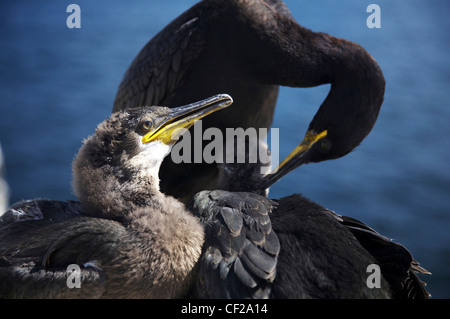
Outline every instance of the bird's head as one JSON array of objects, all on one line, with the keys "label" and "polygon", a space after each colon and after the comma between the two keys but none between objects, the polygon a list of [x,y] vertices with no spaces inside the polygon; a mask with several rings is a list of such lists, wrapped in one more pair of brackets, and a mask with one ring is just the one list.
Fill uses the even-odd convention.
[{"label": "bird's head", "polygon": [[[272,173],[266,175],[262,180],[261,187],[269,187],[285,175],[299,166],[307,163],[316,162],[339,158],[346,155],[359,145],[370,132],[376,121],[383,101],[384,85],[384,79],[381,72],[372,83],[380,88],[376,89],[377,93],[373,96],[355,95],[348,94],[347,98],[334,96],[341,93],[331,90],[329,95],[317,112],[310,124],[304,138],[301,142],[281,163]],[[361,101],[354,101],[355,98],[362,99]],[[340,104],[335,103],[336,99],[340,101]]]},{"label": "bird's head", "polygon": [[231,105],[233,99],[224,93],[204,100],[187,105],[174,108],[160,107],[140,107],[114,113],[98,126],[94,134],[85,140],[73,163],[73,190],[84,207],[90,214],[106,216],[110,218],[120,218],[123,213],[135,208],[129,205],[140,206],[147,206],[155,203],[160,195],[158,172],[163,159],[170,153],[172,146],[176,143],[178,138],[198,120],[214,112]]}]

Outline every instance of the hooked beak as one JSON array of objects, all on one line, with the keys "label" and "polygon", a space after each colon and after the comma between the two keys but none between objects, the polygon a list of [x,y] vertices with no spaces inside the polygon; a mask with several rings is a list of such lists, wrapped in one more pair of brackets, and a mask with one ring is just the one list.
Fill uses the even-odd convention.
[{"label": "hooked beak", "polygon": [[288,173],[296,168],[301,165],[307,163],[304,155],[318,141],[323,138],[327,136],[327,129],[319,133],[309,130],[306,134],[302,142],[279,164],[277,168],[263,178],[261,188],[268,188]]},{"label": "hooked beak", "polygon": [[219,94],[206,99],[183,106],[171,108],[171,112],[157,123],[154,129],[149,132],[142,137],[142,143],[148,143],[157,140],[169,145],[175,143],[180,135],[184,133],[188,129],[198,120],[210,114],[227,107],[233,103],[233,99],[228,94]]}]

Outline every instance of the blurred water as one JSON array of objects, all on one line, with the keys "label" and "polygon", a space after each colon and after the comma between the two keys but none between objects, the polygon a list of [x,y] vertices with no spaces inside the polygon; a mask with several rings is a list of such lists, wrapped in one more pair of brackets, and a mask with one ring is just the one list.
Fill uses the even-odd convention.
[{"label": "blurred water", "polygon": [[[339,213],[355,217],[408,247],[416,259],[434,275],[422,277],[426,282],[434,298],[450,298],[450,276],[447,271],[450,260],[450,216],[447,209],[450,196],[450,146],[447,138],[450,134],[450,109],[447,96],[450,82],[448,0],[420,1],[377,1],[327,0],[309,1],[287,0],[287,5],[299,23],[315,31],[325,32],[357,42],[367,49],[379,63],[387,80],[385,101],[375,128],[359,148],[342,159],[302,167],[272,188],[271,197],[279,197],[298,192]],[[31,198],[74,199],[71,189],[71,162],[82,142],[110,112],[117,87],[129,63],[148,40],[168,23],[196,2],[192,0],[152,1],[99,1],[75,0],[71,2],[42,0],[5,2],[0,3],[0,115],[0,142],[3,148],[10,191],[10,202]],[[318,107],[327,94],[329,86],[310,89],[282,88],[273,126],[280,128],[280,157],[286,156],[300,140]],[[68,29],[66,25],[66,6],[74,1],[81,7],[82,29]],[[366,25],[366,8],[372,2],[381,6],[381,29],[369,29]]]}]

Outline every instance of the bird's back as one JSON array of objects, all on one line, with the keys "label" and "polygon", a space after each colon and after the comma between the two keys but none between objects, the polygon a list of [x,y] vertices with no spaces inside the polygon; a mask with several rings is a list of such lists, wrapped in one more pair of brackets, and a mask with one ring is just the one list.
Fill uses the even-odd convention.
[{"label": "bird's back", "polygon": [[[281,247],[277,267],[277,275],[272,288],[273,297],[280,298],[369,298],[417,297],[427,298],[428,294],[414,272],[418,269],[415,262],[407,249],[382,236],[361,222],[354,219],[338,215],[299,195],[293,195],[277,200],[279,206],[271,216],[273,228],[279,238]],[[380,267],[379,287],[369,284],[372,269],[369,265],[376,265]]]}]

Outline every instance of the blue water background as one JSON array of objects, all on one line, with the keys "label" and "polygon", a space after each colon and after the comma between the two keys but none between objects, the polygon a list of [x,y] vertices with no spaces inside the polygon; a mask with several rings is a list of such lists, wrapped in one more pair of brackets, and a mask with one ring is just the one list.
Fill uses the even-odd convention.
[{"label": "blue water background", "polygon": [[[301,167],[271,189],[271,197],[279,197],[298,192],[339,213],[360,219],[382,233],[407,246],[421,265],[432,272],[433,276],[422,276],[434,298],[450,298],[450,213],[448,209],[450,198],[450,106],[448,100],[450,85],[450,32],[448,15],[450,4],[447,0],[419,1],[415,0],[379,1],[327,0],[306,1],[286,0],[296,21],[308,28],[351,40],[364,46],[380,64],[387,81],[385,100],[377,123],[371,133],[355,151],[341,159]],[[39,197],[64,200],[74,198],[71,189],[71,163],[81,143],[110,112],[117,87],[128,65],[145,43],[168,23],[196,2],[192,0],[70,1],[16,1],[0,3],[0,140],[5,156],[7,177],[10,187],[10,202]],[[280,156],[284,157],[298,144],[315,112],[329,90],[329,85],[310,89],[281,88],[273,126],[280,128]],[[66,7],[74,1],[81,7],[81,29],[68,29],[66,25]],[[366,25],[366,8],[372,2],[381,6],[381,29],[369,29]]]}]

